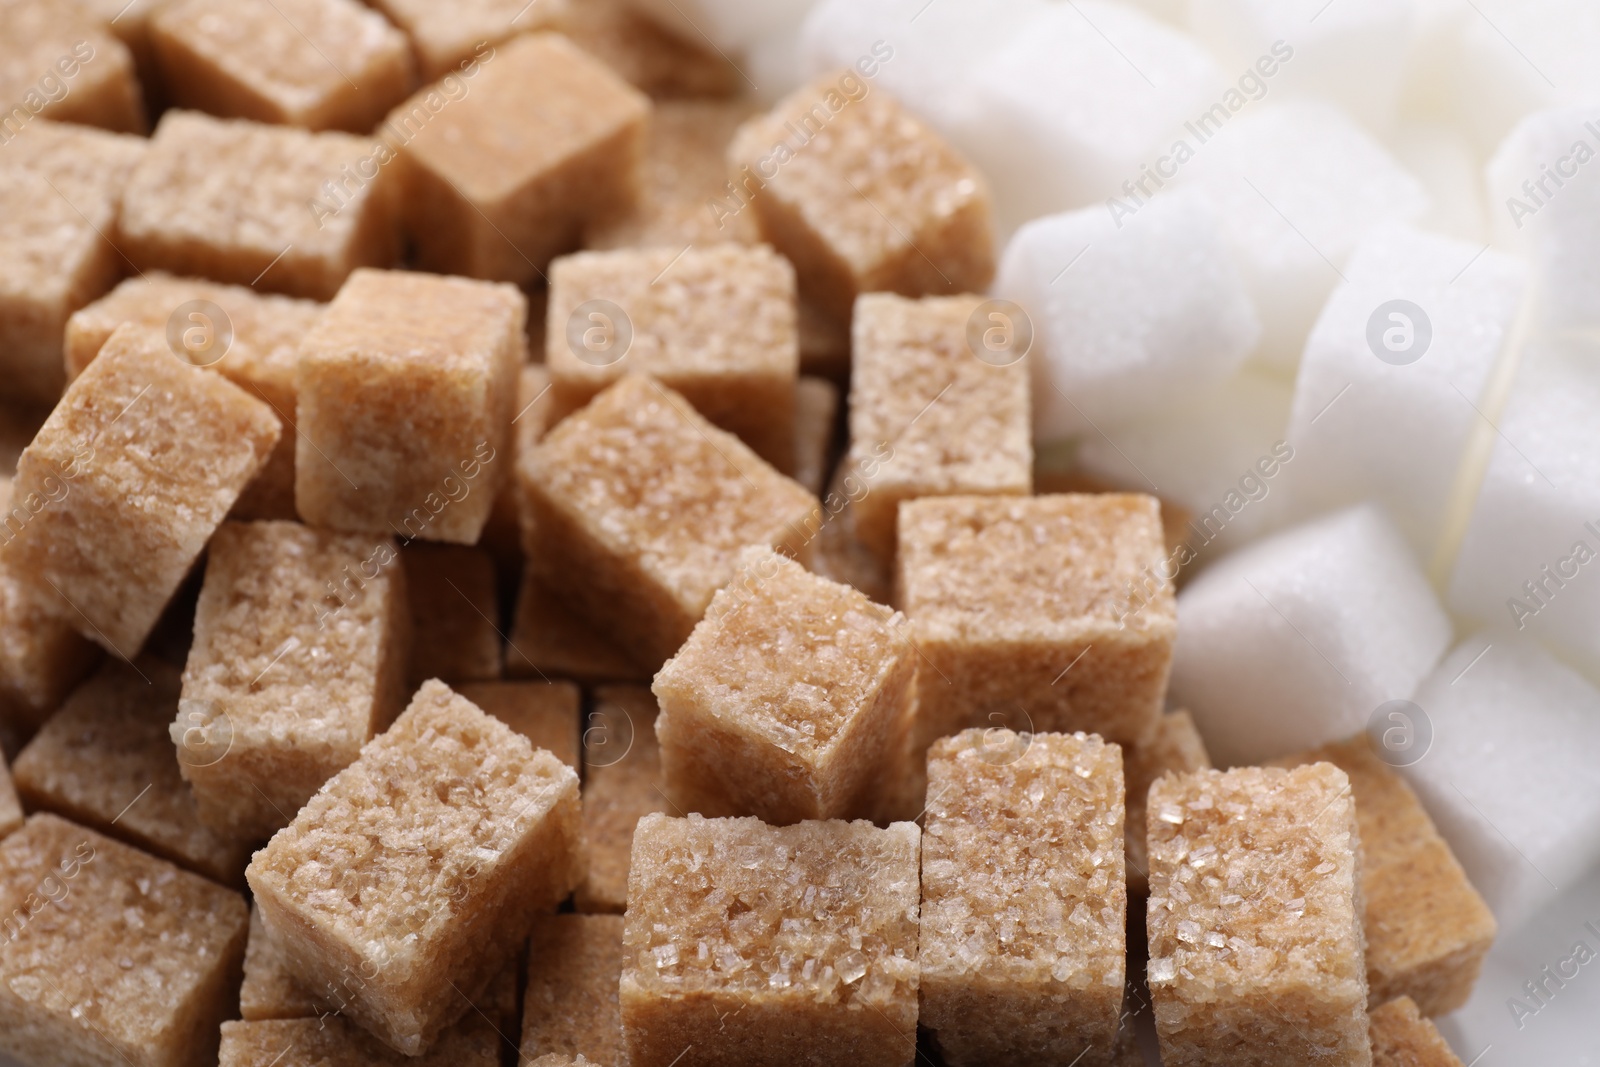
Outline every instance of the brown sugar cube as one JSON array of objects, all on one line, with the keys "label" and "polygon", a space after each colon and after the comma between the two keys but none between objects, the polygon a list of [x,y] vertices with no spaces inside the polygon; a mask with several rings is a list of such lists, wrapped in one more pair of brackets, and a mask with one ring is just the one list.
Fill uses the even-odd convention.
[{"label": "brown sugar cube", "polygon": [[307,522],[336,529],[394,533],[404,539],[476,544],[512,463],[508,453],[519,369],[525,353],[526,300],[511,286],[406,272],[363,270],[354,273],[302,344],[298,376],[297,507]]},{"label": "brown sugar cube", "polygon": [[407,671],[413,684],[433,677],[456,682],[499,678],[501,671],[501,639],[494,619],[497,614],[495,567],[488,552],[462,545],[418,544],[404,546],[401,553],[407,574],[407,588],[414,638]]},{"label": "brown sugar cube", "polygon": [[738,436],[763,458],[785,473],[793,468],[796,437],[796,389],[798,356],[793,268],[769,248],[722,244],[704,248],[638,249],[582,253],[557,260],[552,267],[546,355],[552,386],[552,421],[559,421],[627,373],[647,374],[684,396],[709,421]]},{"label": "brown sugar cube", "polygon": [[369,131],[412,87],[410,42],[381,15],[353,0],[177,0],[162,7],[150,20],[150,34],[164,89],[174,106],[204,110],[217,115],[320,130]]},{"label": "brown sugar cube", "polygon": [[816,575],[770,549],[748,549],[733,580],[718,593],[682,648],[656,674],[652,688],[662,707],[656,726],[667,793],[681,810],[711,816],[753,815],[778,826],[807,819],[868,818],[880,808],[885,768],[906,743],[917,657],[900,631],[906,620],[849,587]]},{"label": "brown sugar cube", "polygon": [[691,41],[670,31],[636,9],[630,0],[570,0],[558,27],[580,46],[640,90],[656,98],[695,97],[729,97],[739,94],[749,83],[730,59],[713,48],[706,48],[700,39]]},{"label": "brown sugar cube", "polygon": [[65,353],[68,379],[75,379],[95,357],[111,334],[125,322],[134,323],[156,343],[186,354],[189,362],[215,370],[272,407],[284,428],[267,465],[236,502],[232,517],[244,519],[295,519],[294,494],[296,370],[299,343],[319,318],[323,305],[311,301],[257,292],[248,288],[180,278],[154,271],[125,280],[108,294],[74,313],[66,324]]},{"label": "brown sugar cube", "polygon": [[[1124,489],[1073,466],[1063,467],[1060,452],[1076,450],[1074,445],[1064,448],[1057,446],[1035,456],[1034,491],[1039,494],[1086,493],[1117,493]],[[1188,527],[1194,513],[1183,505],[1159,496],[1165,544],[1170,557],[1178,555],[1180,546],[1187,545],[1192,534]],[[1174,582],[1180,590],[1194,570],[1190,568],[1181,571]]]},{"label": "brown sugar cube", "polygon": [[626,1054],[633,1067],[667,1067],[693,1045],[692,1062],[703,1067],[809,1064],[899,1067],[913,1062],[918,1018],[918,916],[920,832],[914,823],[896,823],[884,830],[863,822],[808,822],[777,829],[754,819],[682,819],[653,814],[641,820],[634,839],[620,996]]},{"label": "brown sugar cube", "polygon": [[668,811],[655,724],[659,711],[655,696],[644,686],[601,686],[596,692],[596,705],[583,736],[584,759],[583,820],[587,860],[587,872],[573,899],[578,911],[588,913],[623,913],[627,907],[630,858],[636,825],[643,816]]},{"label": "brown sugar cube", "polygon": [[561,1057],[590,1057],[594,1063],[620,1065],[624,1062],[618,988],[623,966],[624,919],[619,915],[560,915],[541,916],[534,925],[530,942],[527,988],[523,1008],[519,1064],[523,1067],[547,1067]]},{"label": "brown sugar cube", "polygon": [[925,496],[978,495],[1028,495],[1032,490],[1032,451],[1028,367],[1023,359],[999,366],[978,357],[968,343],[969,322],[980,313],[983,297],[965,296],[910,300],[884,292],[861,296],[855,309],[849,411],[850,444],[844,465],[863,480],[865,490],[855,506],[857,536],[886,562],[894,557],[897,507],[900,501]]},{"label": "brown sugar cube", "polygon": [[266,925],[300,981],[313,988],[330,982],[348,994],[342,1013],[401,1053],[420,1056],[518,952],[535,916],[565,899],[581,876],[578,775],[560,762],[437,681],[427,682],[391,729],[367,745],[358,760],[334,777],[253,860],[246,874]]},{"label": "brown sugar cube", "polygon": [[113,335],[91,366],[72,384],[21,458],[12,497],[26,502],[37,497],[48,501],[0,550],[12,573],[25,581],[55,615],[123,658],[136,654],[212,534],[242,490],[264,466],[282,430],[270,408],[220,376],[191,367],[127,326]]},{"label": "brown sugar cube", "polygon": [[54,405],[67,382],[63,372],[62,337],[67,319],[75,310],[104,293],[127,267],[113,242],[124,177],[144,151],[145,142],[137,138],[37,120],[13,137],[0,122],[0,253],[0,372],[8,399],[38,405]]},{"label": "brown sugar cube", "polygon": [[373,5],[409,36],[423,80],[431,83],[454,73],[474,78],[483,65],[493,62],[499,53],[496,45],[523,33],[553,28],[564,18],[570,0],[457,0],[445,6],[434,0],[375,0]]},{"label": "brown sugar cube", "polygon": [[412,1057],[394,1051],[344,1018],[330,1016],[326,1018],[301,1018],[267,1021],[231,1022],[222,1023],[219,1067],[500,1067],[500,1042],[493,1027],[478,1017],[446,1033],[428,1054]]},{"label": "brown sugar cube", "polygon": [[928,799],[922,858],[920,1025],[932,1031],[946,1062],[954,1067],[995,1063],[1111,1063],[1119,1029],[1127,956],[1127,900],[1124,869],[1124,781],[1120,750],[1089,734],[1028,734],[995,728],[969,730],[936,743],[928,754]]},{"label": "brown sugar cube", "polygon": [[1363,850],[1361,877],[1365,904],[1366,966],[1372,1005],[1408,996],[1428,1018],[1448,1014],[1467,1003],[1498,929],[1496,921],[1411,788],[1374,750],[1367,734],[1276,762],[1285,768],[1318,761],[1334,764],[1349,775]]},{"label": "brown sugar cube", "polygon": [[1141,741],[1123,746],[1124,768],[1127,785],[1126,823],[1126,847],[1129,894],[1144,896],[1148,890],[1147,805],[1149,787],[1162,776],[1211,769],[1212,765],[1203,741],[1188,710],[1179,710],[1161,717],[1152,733]]},{"label": "brown sugar cube", "polygon": [[409,626],[404,578],[393,539],[334,533],[285,522],[225,523],[212,539],[182,686],[182,701],[170,731],[179,763],[207,824],[232,838],[258,842],[284,827],[327,780],[356,759],[363,745],[391,721],[401,705]]},{"label": "brown sugar cube", "polygon": [[206,1067],[217,1062],[219,1023],[231,1015],[247,931],[247,908],[241,895],[123,844],[49,814],[31,816],[22,830],[0,842],[0,913],[5,915],[6,948],[0,955],[0,1053],[31,1064],[124,1064],[130,1067]]},{"label": "brown sugar cube", "polygon": [[173,110],[163,115],[146,153],[128,179],[120,220],[123,250],[141,270],[157,269],[321,300],[330,300],[357,266],[389,266],[399,255],[395,195],[386,161],[393,151],[375,140],[334,132],[316,132]]},{"label": "brown sugar cube", "polygon": [[73,693],[20,754],[14,768],[17,787],[31,810],[50,810],[221,883],[242,889],[249,843],[220,836],[203,824],[195,801],[174,758],[169,728],[177,715],[181,684],[179,669],[148,656],[135,666],[112,660]]},{"label": "brown sugar cube", "polygon": [[131,52],[90,7],[56,0],[10,0],[0,7],[0,146],[9,142],[14,135],[36,118],[94,126],[125,133],[143,133],[146,128],[145,107]]},{"label": "brown sugar cube", "polygon": [[680,395],[644,376],[630,375],[600,394],[590,405],[559,423],[519,464],[526,506],[541,549],[528,563],[540,580],[598,629],[605,632],[642,664],[661,664],[685,641],[718,589],[734,576],[742,548],[752,545],[774,546],[806,563],[819,517],[817,498],[769,466],[737,438],[711,425]]},{"label": "brown sugar cube", "polygon": [[441,108],[430,107],[429,88],[397,107],[385,124],[384,135],[397,147],[406,221],[423,269],[527,285],[538,280],[553,257],[576,246],[584,226],[597,218],[627,210],[635,202],[649,101],[599,62],[557,34],[533,34],[498,45],[492,62],[483,62],[468,91]]},{"label": "brown sugar cube", "polygon": [[474,682],[458,686],[460,695],[528,739],[534,748],[547,750],[576,771],[580,766],[579,742],[581,709],[581,695],[577,686],[567,682]]},{"label": "brown sugar cube", "polygon": [[828,379],[807,376],[799,379],[796,391],[796,431],[794,479],[819,497],[822,493],[830,472],[830,460],[841,391]]},{"label": "brown sugar cube", "polygon": [[0,753],[0,840],[9,835],[23,826],[23,811],[11,776],[7,768],[4,756]]},{"label": "brown sugar cube", "polygon": [[820,76],[741,128],[728,152],[734,187],[717,205],[719,219],[753,208],[762,236],[795,264],[802,293],[835,318],[847,321],[857,294],[894,291],[908,296],[986,291],[996,268],[990,195],[983,177],[935,133],[885,93],[873,91],[852,72],[838,71]]},{"label": "brown sugar cube", "polygon": [[1372,1063],[1367,1027],[1357,820],[1346,774],[1331,764],[1319,763],[1292,770],[1249,768],[1168,776],[1154,784],[1149,799],[1148,974],[1163,1062],[1170,1067],[1193,1067],[1221,1063],[1245,1067],[1303,1067],[1308,1063],[1367,1067]]},{"label": "brown sugar cube", "polygon": [[652,672],[638,665],[609,638],[576,614],[529,569],[522,576],[511,633],[507,642],[505,670],[507,677],[574,680],[583,683],[632,681],[648,683]]},{"label": "brown sugar cube", "polygon": [[6,564],[3,546],[13,539],[40,510],[62,499],[66,484],[59,479],[45,482],[52,495],[38,493],[15,498],[10,476],[0,476],[0,751],[16,752],[22,740],[33,733],[59,706],[72,687],[92,669],[99,653],[95,646],[65,622],[46,612],[29,588]]},{"label": "brown sugar cube", "polygon": [[1462,1067],[1462,1062],[1449,1047],[1433,1023],[1420,1015],[1416,1003],[1403,996],[1376,1009],[1370,1014],[1369,1029],[1373,1052],[1373,1067]]},{"label": "brown sugar cube", "polygon": [[[728,191],[726,151],[739,126],[755,112],[755,106],[745,101],[687,100],[656,103],[647,132],[640,198],[631,213],[590,226],[583,237],[586,248],[599,249],[663,246],[677,252],[689,245],[701,246],[732,242],[753,245],[758,239],[753,213],[745,212],[719,220],[711,205]],[[609,0],[580,0],[575,11],[605,11]],[[580,46],[586,44],[580,36],[574,38]]]},{"label": "brown sugar cube", "polygon": [[1145,609],[1131,616],[1125,611],[1127,583],[1159,570],[1164,553],[1158,503],[1149,496],[1104,494],[1033,497],[935,497],[903,502],[899,514],[897,602],[910,621],[919,656],[919,734],[923,744],[971,725],[1024,724],[1033,731],[1087,731],[1121,744],[1142,740],[1162,714],[1176,628],[1175,596],[1169,582],[1154,590]]},{"label": "brown sugar cube", "polygon": [[[321,987],[319,996],[295,979],[289,960],[270,936],[257,908],[251,910],[249,939],[245,957],[243,983],[240,990],[240,1014],[247,1021],[318,1018],[327,1023],[339,1013],[348,994],[344,985]],[[441,1034],[441,1045],[448,1046],[451,1034],[489,1027],[502,1031],[516,1029],[518,1016],[518,979],[519,965],[504,969],[461,1021]],[[373,1043],[396,1063],[410,1062],[380,1044]],[[359,976],[345,976],[346,985],[360,981]],[[353,1027],[351,1033],[365,1033]]]}]

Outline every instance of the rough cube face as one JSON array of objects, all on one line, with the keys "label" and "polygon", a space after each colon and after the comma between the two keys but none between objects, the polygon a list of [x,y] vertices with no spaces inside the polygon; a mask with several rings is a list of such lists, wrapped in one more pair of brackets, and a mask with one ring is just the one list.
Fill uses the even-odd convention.
[{"label": "rough cube face", "polygon": [[1369,1028],[1373,1053],[1373,1067],[1462,1067],[1462,1062],[1449,1047],[1431,1020],[1422,1016],[1416,1004],[1408,998],[1403,997],[1389,1002],[1370,1013]]},{"label": "rough cube face", "polygon": [[0,103],[5,122],[0,128],[0,144],[8,143],[19,130],[38,118],[100,127],[124,133],[142,133],[147,129],[144,104],[130,49],[109,32],[120,27],[107,25],[114,12],[107,13],[103,21],[96,12],[45,0],[13,0],[0,11]]},{"label": "rough cube face", "polygon": [[55,404],[66,383],[62,365],[62,335],[69,315],[113,286],[126,264],[106,235],[114,234],[125,176],[146,150],[143,140],[40,120],[29,124],[13,137],[9,124],[0,127],[0,280],[0,370],[8,384],[7,394],[31,404]]},{"label": "rough cube face", "polygon": [[840,388],[826,378],[806,376],[799,379],[796,389],[796,427],[793,478],[815,495],[821,496],[829,475],[835,428],[840,400]]},{"label": "rough cube face", "polygon": [[749,83],[730,58],[705,44],[700,34],[684,37],[660,25],[655,19],[637,10],[630,0],[569,0],[558,28],[585,51],[596,57],[636,88],[656,98],[697,97],[737,97]]},{"label": "rough cube face", "polygon": [[742,126],[728,152],[734,187],[719,203],[719,220],[752,208],[763,237],[795,264],[802,293],[838,320],[847,319],[858,293],[885,291],[905,294],[980,292],[986,290],[996,267],[989,193],[983,177],[937,135],[884,93],[875,93],[851,72],[832,72],[793,93],[770,112]]},{"label": "rough cube face", "polygon": [[551,679],[565,678],[585,683],[616,681],[648,681],[652,672],[639,666],[609,638],[577,614],[529,569],[523,571],[512,628],[507,644],[505,670],[508,677]]},{"label": "rough cube face", "polygon": [[123,250],[142,269],[157,269],[321,300],[331,299],[352,271],[361,266],[389,266],[399,254],[396,206],[386,161],[393,151],[376,141],[341,133],[314,132],[172,110],[163,115],[146,153],[127,181],[119,223]]},{"label": "rough cube face", "polygon": [[1371,1004],[1379,1006],[1399,997],[1409,997],[1429,1017],[1448,1014],[1466,1004],[1497,931],[1495,920],[1408,784],[1380,758],[1366,734],[1277,762],[1287,767],[1321,761],[1346,771],[1355,801],[1362,848],[1362,887],[1365,904],[1366,965]]},{"label": "rough cube face", "polygon": [[498,1067],[500,1060],[500,1039],[488,1021],[474,1017],[474,1024],[446,1033],[429,1053],[414,1058],[394,1051],[344,1018],[332,1017],[222,1023],[219,1067]]},{"label": "rough cube face", "polygon": [[202,822],[195,799],[181,776],[168,731],[177,712],[181,685],[179,669],[147,656],[135,666],[112,661],[74,692],[21,753],[14,767],[17,788],[32,810],[52,811],[229,886],[242,887],[249,843],[215,833]]},{"label": "rough cube face", "polygon": [[129,327],[114,334],[93,364],[71,386],[20,459],[12,496],[27,502],[33,493],[48,501],[4,547],[4,563],[45,601],[49,611],[124,659],[136,654],[169,600],[240,493],[265,465],[282,429],[270,408],[223,378],[189,366]]},{"label": "rough cube face", "polygon": [[623,913],[627,908],[631,853],[636,826],[643,816],[669,811],[655,724],[660,710],[656,698],[646,687],[618,685],[597,688],[595,706],[583,735],[584,778],[583,821],[587,871],[573,898],[579,911],[587,913]]},{"label": "rough cube face", "polygon": [[[877,292],[860,298],[855,308],[849,414],[850,446],[844,467],[865,482],[864,494],[854,507],[857,536],[886,562],[894,556],[897,507],[902,500],[938,495],[1026,495],[1031,492],[1033,459],[1029,407],[1029,367],[1012,352],[1003,353],[1003,366],[981,356],[969,343],[972,319],[981,315],[982,296],[910,299]],[[981,329],[990,329],[990,319],[982,318]]]},{"label": "rough cube face", "polygon": [[928,806],[922,858],[923,896],[920,939],[921,1025],[932,1031],[947,1064],[1111,1062],[1118,1036],[1127,958],[1127,895],[1124,865],[1124,778],[1119,748],[1088,734],[1022,734],[1000,729],[972,729],[938,742],[928,753]]},{"label": "rough cube face", "polygon": [[550,1057],[566,1056],[587,1057],[600,1064],[622,1064],[623,1057],[619,988],[624,959],[624,921],[621,915],[542,915],[532,928],[526,993],[523,1005],[520,1064],[546,1067]]},{"label": "rough cube face", "polygon": [[711,425],[679,395],[644,376],[630,375],[600,394],[589,406],[559,423],[518,465],[538,547],[528,562],[541,581],[642,664],[661,664],[683,643],[708,606],[715,591],[733,577],[743,547],[765,544],[807,561],[820,504],[800,486],[779,474],[735,437]]},{"label": "rough cube face", "polygon": [[921,745],[971,725],[1030,724],[1031,731],[1089,730],[1117,743],[1142,740],[1161,715],[1176,628],[1173,586],[1159,573],[1165,557],[1159,506],[1153,497],[1131,494],[1064,494],[1030,498],[972,497],[923,498],[900,505],[897,602],[908,618],[920,656],[918,730]]},{"label": "rough cube face", "polygon": [[682,819],[653,814],[641,820],[634,840],[620,997],[626,1055],[633,1067],[667,1067],[693,1045],[695,1062],[707,1065],[904,1065],[913,1061],[917,1018],[920,830],[913,823],[896,823],[884,831],[864,822],[809,822],[777,829],[754,819]]},{"label": "rough cube face", "polygon": [[1166,777],[1155,784],[1149,797],[1150,892],[1147,919],[1150,953],[1148,972],[1163,1062],[1173,1067],[1193,1067],[1221,1062],[1248,1067],[1286,1067],[1308,1063],[1369,1065],[1358,828],[1348,777],[1332,764],[1320,763],[1295,769],[1243,768]]},{"label": "rough cube face", "polygon": [[[67,624],[44,609],[28,585],[12,572],[0,548],[0,748],[11,752],[56,710],[72,687],[92,668],[99,653],[95,645]],[[0,477],[0,547],[9,542],[15,534],[50,499],[40,494],[14,497],[10,476]]]},{"label": "rough cube face", "polygon": [[649,101],[595,60],[558,35],[534,33],[498,46],[493,61],[484,63],[468,92],[441,108],[429,108],[428,90],[397,107],[385,124],[385,136],[397,146],[406,221],[424,269],[521,284],[537,281],[552,258],[574,246],[588,221],[627,210],[636,199]]},{"label": "rough cube face", "polygon": [[[792,471],[794,460],[798,341],[794,268],[770,248],[720,244],[702,248],[629,249],[583,253],[560,259],[552,267],[545,356],[552,384],[553,422],[566,416],[627,373],[647,374],[683,395],[709,421],[735,434],[780,471]],[[607,308],[595,309],[600,300],[621,309],[621,321]]]},{"label": "rough cube face", "polygon": [[[244,976],[240,991],[240,1013],[246,1021],[316,1018],[325,1023],[341,1014],[347,994],[342,986],[325,985],[312,990],[295,978],[290,962],[269,933],[256,908],[251,911],[249,939],[244,964]],[[434,1051],[454,1045],[453,1036],[481,1029],[516,1029],[519,1014],[517,1000],[518,974],[522,968],[519,960],[516,966],[505,968],[476,1001],[460,1022],[445,1031]],[[381,1062],[401,1064],[410,1060],[366,1036],[359,1028],[351,1026],[347,1032],[362,1035],[371,1048],[381,1049],[386,1058]]]},{"label": "rough cube face", "polygon": [[405,584],[393,539],[334,533],[283,522],[224,524],[212,540],[172,735],[183,775],[193,789],[203,820],[229,837],[259,842],[285,826],[323,784],[356,759],[365,743],[389,724],[403,701],[403,675],[409,641]]},{"label": "rough cube face", "polygon": [[567,682],[475,682],[458,686],[460,695],[528,739],[534,748],[547,750],[576,771],[579,767],[579,750],[581,694],[577,686]]},{"label": "rough cube face", "polygon": [[[584,234],[584,246],[593,249],[671,247],[675,252],[688,245],[701,246],[729,242],[752,244],[759,238],[751,211],[723,218],[710,206],[726,193],[727,176],[726,151],[739,126],[752,115],[754,107],[746,101],[677,100],[658,102],[652,111],[646,141],[639,201],[630,213],[593,224]],[[578,6],[592,9],[612,1],[590,2]]]},{"label": "rough cube face", "polygon": [[297,978],[310,986],[328,982],[349,992],[345,1015],[398,1051],[419,1056],[469,1008],[461,997],[476,997],[512,957],[537,914],[559,904],[580,878],[578,777],[574,771],[434,680],[425,684],[393,727],[366,747],[360,759],[331,780],[252,863],[246,874],[270,934],[277,940]]},{"label": "rough cube face", "polygon": [[705,616],[676,655],[657,673],[652,688],[662,708],[656,724],[667,791],[680,810],[713,817],[751,814],[778,826],[806,819],[869,818],[881,807],[885,770],[903,750],[910,724],[917,656],[903,634],[904,617],[871,602],[857,590],[818,576],[770,549],[748,549],[733,580],[715,595]]},{"label": "rough cube face", "polygon": [[162,8],[151,17],[148,32],[162,71],[162,86],[174,105],[267,123],[366,133],[409,91],[413,75],[408,39],[379,14],[352,0],[182,0]]},{"label": "rough cube face", "polygon": [[[155,270],[124,281],[105,296],[74,313],[66,324],[65,356],[68,379],[75,379],[92,361],[115,330],[124,323],[134,323],[153,343],[170,347],[169,330],[177,330],[179,350],[190,352],[190,362],[213,369],[271,406],[284,428],[267,466],[245,490],[232,516],[247,519],[294,519],[294,485],[296,388],[295,381],[299,342],[318,320],[323,306],[317,302],[257,292],[246,287],[177,278]],[[193,305],[198,300],[214,307]]]},{"label": "rough cube face", "polygon": [[0,753],[0,840],[9,835],[23,826],[23,811],[10,773],[6,768],[4,756]]},{"label": "rough cube face", "polygon": [[1141,741],[1123,746],[1123,764],[1127,788],[1126,821],[1126,851],[1129,894],[1144,896],[1148,892],[1147,803],[1150,786],[1163,776],[1211,769],[1212,765],[1203,741],[1189,713],[1182,709],[1162,716],[1153,731]]},{"label": "rough cube face", "polygon": [[411,680],[418,683],[432,677],[454,682],[495,679],[501,674],[501,640],[494,620],[497,615],[495,564],[487,552],[468,546],[415,544],[402,550],[414,640],[408,667]]},{"label": "rough cube face", "polygon": [[338,529],[396,534],[402,538],[472,544],[479,539],[507,467],[518,372],[525,356],[526,299],[512,287],[423,274],[362,270],[353,275],[303,342],[298,377],[296,504],[305,521]]},{"label": "rough cube face", "polygon": [[[39,814],[0,844],[0,901],[8,943],[0,958],[0,1052],[28,1063],[98,1064],[117,1061],[136,1067],[204,1067],[216,1061],[219,1024],[231,1013],[247,931],[247,908],[240,894],[50,814]],[[121,1054],[108,1059],[108,1043]]]},{"label": "rough cube face", "polygon": [[551,28],[564,14],[569,0],[461,0],[444,7],[431,0],[379,0],[373,5],[409,36],[424,82],[432,82],[456,70],[468,70],[475,59],[495,53],[491,47],[512,36],[534,30]]}]

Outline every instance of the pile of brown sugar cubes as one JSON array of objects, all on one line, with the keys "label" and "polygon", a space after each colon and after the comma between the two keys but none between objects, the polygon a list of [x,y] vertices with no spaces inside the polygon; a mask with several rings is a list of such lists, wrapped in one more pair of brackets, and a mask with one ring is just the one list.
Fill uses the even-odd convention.
[{"label": "pile of brown sugar cubes", "polygon": [[1176,612],[1160,501],[1135,493],[1035,491],[1028,351],[990,286],[996,244],[986,178],[860,70],[833,71],[765,109],[726,55],[666,30],[622,0],[0,0],[0,387],[6,406],[0,617],[0,1053],[30,1067],[370,1067],[1034,1064],[1267,1067],[1458,1064],[1428,1020],[1465,1002],[1496,928],[1414,794],[1360,737],[1274,766],[1215,771],[1189,715],[1165,709]]}]

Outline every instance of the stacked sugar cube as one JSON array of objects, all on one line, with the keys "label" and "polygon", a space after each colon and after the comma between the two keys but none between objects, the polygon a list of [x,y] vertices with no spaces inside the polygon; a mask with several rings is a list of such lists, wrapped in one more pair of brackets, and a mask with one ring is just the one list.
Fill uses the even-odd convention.
[{"label": "stacked sugar cube", "polygon": [[[1458,1063],[1450,1049],[1492,945],[1600,859],[1600,788],[1583,761],[1600,737],[1591,560],[1600,555],[1588,427],[1592,190],[1588,75],[1537,86],[1451,4],[999,3],[624,1],[147,0],[0,3],[0,497],[0,1064],[308,1064],[1131,1064],[1158,1048],[1165,1064]],[[1514,20],[1565,65],[1594,31],[1590,13],[1558,3]]]}]

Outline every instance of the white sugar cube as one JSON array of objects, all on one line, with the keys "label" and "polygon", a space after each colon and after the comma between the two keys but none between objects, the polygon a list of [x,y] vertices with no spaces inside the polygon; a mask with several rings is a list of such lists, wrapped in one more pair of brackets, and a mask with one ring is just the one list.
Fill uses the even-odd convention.
[{"label": "white sugar cube", "polygon": [[1343,282],[1330,298],[1310,336],[1298,374],[1288,436],[1298,454],[1289,481],[1295,514],[1312,515],[1369,499],[1384,505],[1421,560],[1430,560],[1445,531],[1446,514],[1469,437],[1482,420],[1477,407],[1514,323],[1523,293],[1525,272],[1519,260],[1407,227],[1385,227],[1370,234],[1350,258]]},{"label": "white sugar cube", "polygon": [[1189,531],[1194,563],[1204,564],[1276,524],[1284,481],[1296,458],[1292,444],[1284,438],[1292,391],[1286,383],[1247,370],[1222,384],[1144,418],[1116,426],[1103,426],[1082,436],[1075,457],[1082,470],[1108,483],[1132,491],[1152,492],[1186,507],[1195,513]]},{"label": "white sugar cube", "polygon": [[1505,926],[1513,927],[1573,883],[1600,858],[1600,773],[1596,773],[1595,754],[1600,751],[1600,691],[1531,641],[1521,638],[1476,636],[1457,646],[1418,688],[1412,700],[1425,714],[1432,738],[1429,752],[1405,771],[1473,883]]},{"label": "white sugar cube", "polygon": [[1557,329],[1600,327],[1600,160],[1600,106],[1542,111],[1525,118],[1506,139],[1489,164],[1490,211],[1497,239],[1529,256],[1541,293],[1540,318]]},{"label": "white sugar cube", "polygon": [[1460,115],[1483,151],[1491,151],[1525,115],[1538,110],[1600,100],[1600,65],[1594,61],[1600,50],[1600,7],[1591,0],[1471,0],[1472,13],[1463,23],[1458,63],[1454,72]]},{"label": "white sugar cube", "polygon": [[1172,701],[1190,709],[1218,766],[1260,762],[1349,736],[1365,728],[1372,713],[1388,700],[1407,698],[1449,645],[1452,627],[1402,538],[1379,509],[1366,504],[1287,530],[1243,548],[1199,574],[1178,597],[1179,626],[1171,682]]},{"label": "white sugar cube", "polygon": [[1133,8],[1097,0],[1078,0],[1035,19],[1017,39],[987,57],[968,76],[972,103],[954,116],[950,137],[991,179],[1001,220],[1015,222],[1098,202],[1140,181],[1172,143],[1184,124],[1218,102],[1226,88],[1222,73],[1207,52],[1185,34]]},{"label": "white sugar cube", "polygon": [[1591,341],[1572,341],[1561,345],[1545,344],[1525,351],[1515,386],[1499,418],[1493,451],[1459,550],[1449,589],[1449,605],[1462,615],[1503,632],[1523,632],[1561,650],[1600,679],[1600,433],[1596,433],[1596,412],[1600,412],[1600,346]]},{"label": "white sugar cube", "polygon": [[968,77],[983,59],[1018,38],[1035,18],[1052,8],[1051,0],[994,0],[982,4],[919,0],[823,0],[810,11],[801,30],[799,49],[803,69],[808,75],[853,66],[864,56],[890,57],[879,64],[874,82],[948,137],[955,125],[954,116],[972,106]]},{"label": "white sugar cube", "polygon": [[1289,371],[1296,364],[1312,324],[1336,282],[1347,255],[1371,228],[1385,222],[1408,221],[1424,212],[1428,202],[1424,188],[1381,145],[1334,105],[1301,99],[1241,113],[1198,148],[1184,172],[1198,183],[1218,207],[1263,321],[1263,338],[1258,357],[1267,365]]},{"label": "white sugar cube", "polygon": [[1273,83],[1273,94],[1311,96],[1332,100],[1357,119],[1380,131],[1388,128],[1393,119],[1415,22],[1415,0],[1226,0],[1190,0],[1189,24],[1194,34],[1213,48],[1227,71],[1246,69],[1276,44],[1288,45],[1293,54]]},{"label": "white sugar cube", "polygon": [[1176,192],[1159,196],[1134,217],[1117,224],[1101,205],[1030,222],[1015,234],[1003,255],[993,293],[1022,305],[1031,318],[1036,343],[1030,359],[1034,377],[1035,434],[1046,441],[1082,434],[1095,422],[1120,423],[1180,401],[1230,378],[1259,340],[1259,323],[1214,212],[1196,193]]}]

